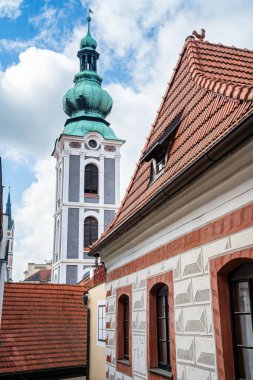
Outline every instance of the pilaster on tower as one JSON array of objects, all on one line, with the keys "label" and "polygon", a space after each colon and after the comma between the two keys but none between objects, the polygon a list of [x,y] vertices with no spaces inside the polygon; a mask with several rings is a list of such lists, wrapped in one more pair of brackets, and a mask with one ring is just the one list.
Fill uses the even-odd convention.
[{"label": "pilaster on tower", "polygon": [[79,282],[83,276],[94,263],[94,259],[88,256],[89,247],[110,224],[119,206],[119,196],[120,180],[119,176],[120,154],[120,147],[125,142],[117,137],[106,118],[112,108],[112,98],[101,86],[103,78],[97,74],[97,62],[100,54],[96,51],[97,43],[91,35],[90,28],[91,19],[90,14],[87,18],[88,30],[86,36],[82,38],[77,56],[80,61],[80,72],[75,75],[74,82],[74,87],[67,91],[63,99],[63,110],[69,117],[60,136],[56,141],[54,150],[52,154],[56,159],[56,184],[55,223],[53,257],[53,282],[73,284]]}]

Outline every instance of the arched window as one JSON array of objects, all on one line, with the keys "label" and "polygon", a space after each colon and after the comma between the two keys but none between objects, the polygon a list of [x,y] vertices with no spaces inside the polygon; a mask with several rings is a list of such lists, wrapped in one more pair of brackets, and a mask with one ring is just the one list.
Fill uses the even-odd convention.
[{"label": "arched window", "polygon": [[245,263],[230,273],[229,278],[231,309],[231,315],[233,335],[235,365],[236,379],[243,379],[248,380],[252,379],[253,369],[253,263]]},{"label": "arched window", "polygon": [[149,373],[159,374],[164,373],[168,377],[176,377],[176,360],[174,326],[173,318],[171,321],[169,316],[174,314],[173,291],[173,272],[169,271],[152,277],[147,280],[147,290],[148,294],[147,305],[147,313],[148,327],[147,331],[148,351],[147,359],[148,369]]},{"label": "arched window", "polygon": [[97,194],[98,194],[98,168],[93,164],[87,164],[85,168],[85,180],[84,193]]},{"label": "arched window", "polygon": [[170,347],[169,324],[169,316],[168,293],[168,285],[163,285],[156,291],[156,314],[157,336],[157,345],[158,363],[158,367],[166,370],[170,370]]},{"label": "arched window", "polygon": [[98,223],[95,217],[87,217],[84,221],[84,248],[90,245],[95,242],[98,238]]},{"label": "arched window", "polygon": [[119,298],[118,303],[118,328],[121,332],[119,341],[118,354],[118,359],[129,361],[129,316],[130,318],[129,309],[129,297],[125,294],[124,294]]}]

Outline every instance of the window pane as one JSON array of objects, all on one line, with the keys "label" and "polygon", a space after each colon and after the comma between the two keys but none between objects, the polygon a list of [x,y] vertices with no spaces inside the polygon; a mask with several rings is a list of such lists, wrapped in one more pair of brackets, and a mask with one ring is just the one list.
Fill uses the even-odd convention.
[{"label": "window pane", "polygon": [[129,358],[129,298],[127,297],[123,303],[123,321],[124,339],[124,358],[127,359]]},{"label": "window pane", "polygon": [[126,338],[124,340],[124,357],[127,358],[129,357],[129,340],[130,339]]},{"label": "window pane", "polygon": [[252,320],[251,315],[235,315],[235,322],[236,332],[237,344],[253,347],[253,337],[252,324]]},{"label": "window pane", "polygon": [[165,369],[169,369],[170,365],[169,352],[168,353],[169,345],[169,321],[168,298],[168,287],[165,285],[160,288],[156,295],[157,301],[157,339],[158,361],[158,367]]},{"label": "window pane", "polygon": [[166,300],[164,296],[162,297],[158,296],[160,297],[157,297],[157,309],[158,317],[164,317],[165,315],[165,302]]},{"label": "window pane", "polygon": [[98,224],[97,220],[93,217],[87,217],[84,222],[84,247],[86,247],[96,241],[98,237]]},{"label": "window pane", "polygon": [[248,282],[241,282],[237,283],[233,283],[234,303],[234,311],[239,312],[250,312],[251,310],[250,303],[249,286]]},{"label": "window pane", "polygon": [[84,189],[85,193],[93,193],[97,194],[98,192],[98,170],[96,166],[92,164],[88,164],[85,168],[85,184]]},{"label": "window pane", "polygon": [[161,364],[165,366],[166,364],[167,366],[167,344],[166,342],[162,342],[160,341],[158,345],[158,352],[159,364]]},{"label": "window pane", "polygon": [[253,368],[253,350],[251,349],[239,348],[238,351],[238,364],[239,376],[240,380],[252,380]]},{"label": "window pane", "polygon": [[158,340],[166,340],[166,319],[159,319],[158,322]]}]

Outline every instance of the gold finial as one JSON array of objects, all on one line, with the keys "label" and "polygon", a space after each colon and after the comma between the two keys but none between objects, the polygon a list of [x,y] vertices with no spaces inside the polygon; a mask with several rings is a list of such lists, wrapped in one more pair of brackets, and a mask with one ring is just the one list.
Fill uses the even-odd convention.
[{"label": "gold finial", "polygon": [[205,29],[202,28],[201,30],[201,34],[199,34],[195,29],[192,33],[192,35],[196,37],[198,40],[203,41],[205,37]]}]

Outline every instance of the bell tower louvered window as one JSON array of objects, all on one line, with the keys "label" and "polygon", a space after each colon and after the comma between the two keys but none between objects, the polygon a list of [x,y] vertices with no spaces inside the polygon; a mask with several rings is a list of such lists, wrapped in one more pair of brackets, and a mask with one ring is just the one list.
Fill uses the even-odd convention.
[{"label": "bell tower louvered window", "polygon": [[93,164],[88,164],[85,168],[85,180],[84,193],[93,194],[98,194],[98,168]]},{"label": "bell tower louvered window", "polygon": [[87,217],[84,222],[84,248],[87,247],[93,243],[98,239],[98,224],[97,220],[93,217]]}]

